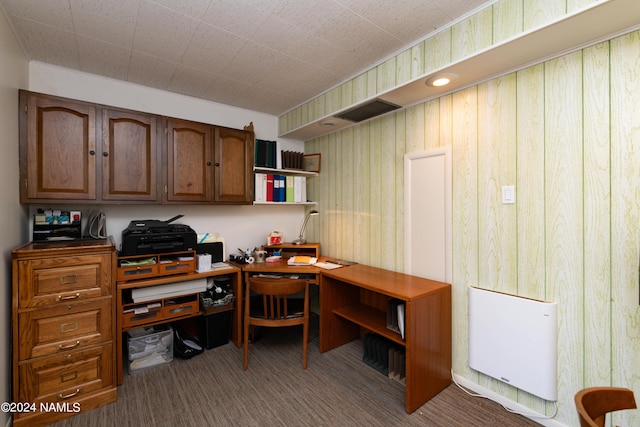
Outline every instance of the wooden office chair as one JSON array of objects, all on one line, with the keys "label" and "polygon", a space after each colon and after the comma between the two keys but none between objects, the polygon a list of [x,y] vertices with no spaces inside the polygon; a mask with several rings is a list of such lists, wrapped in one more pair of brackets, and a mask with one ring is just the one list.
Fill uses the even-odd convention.
[{"label": "wooden office chair", "polygon": [[581,427],[603,427],[605,423],[605,417],[607,413],[620,410],[637,408],[633,392],[632,390],[626,388],[606,387],[591,387],[579,391],[575,396],[575,402],[579,417]]},{"label": "wooden office chair", "polygon": [[[307,281],[302,279],[284,279],[258,278],[250,277],[246,284],[244,315],[244,360],[243,369],[246,370],[248,365],[248,352],[249,328],[257,326],[270,327],[280,327],[298,325],[303,325],[303,368],[307,369],[307,361],[309,326],[309,294]],[[291,296],[300,292],[304,293],[303,303],[302,307],[297,307]]]}]

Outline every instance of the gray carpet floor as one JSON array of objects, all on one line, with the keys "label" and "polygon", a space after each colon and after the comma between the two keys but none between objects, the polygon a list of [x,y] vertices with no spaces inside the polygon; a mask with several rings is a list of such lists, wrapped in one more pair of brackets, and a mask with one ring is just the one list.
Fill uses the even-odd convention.
[{"label": "gray carpet floor", "polygon": [[168,365],[125,376],[123,384],[118,388],[118,401],[52,425],[56,427],[123,426],[391,426],[534,426],[538,424],[526,418],[509,413],[497,404],[488,400],[469,396],[453,384],[413,413],[407,414],[404,407],[404,385],[388,378],[362,361],[362,341],[356,341],[322,354],[318,350],[317,328],[313,328],[310,340],[307,371],[302,369],[301,330],[296,327],[275,329],[263,329],[257,342],[250,345],[248,371],[242,371],[243,351],[231,343],[209,350],[189,360],[176,359]]}]

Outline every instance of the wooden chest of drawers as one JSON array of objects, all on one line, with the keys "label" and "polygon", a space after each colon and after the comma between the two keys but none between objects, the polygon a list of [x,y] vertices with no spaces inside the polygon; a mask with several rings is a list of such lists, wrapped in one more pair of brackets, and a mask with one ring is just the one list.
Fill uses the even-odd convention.
[{"label": "wooden chest of drawers", "polygon": [[115,247],[112,239],[83,242],[30,243],[14,250],[12,254],[12,371],[12,401],[30,404],[30,412],[14,414],[13,425],[45,425],[116,400],[115,337],[115,307],[113,295],[116,262]]}]

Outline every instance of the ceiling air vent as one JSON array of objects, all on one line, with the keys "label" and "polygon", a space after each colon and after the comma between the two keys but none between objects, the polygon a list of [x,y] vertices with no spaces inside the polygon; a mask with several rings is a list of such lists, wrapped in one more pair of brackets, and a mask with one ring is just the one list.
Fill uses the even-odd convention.
[{"label": "ceiling air vent", "polygon": [[360,122],[386,113],[400,108],[400,106],[378,99],[375,99],[365,104],[360,105],[344,112],[335,117],[355,122]]}]

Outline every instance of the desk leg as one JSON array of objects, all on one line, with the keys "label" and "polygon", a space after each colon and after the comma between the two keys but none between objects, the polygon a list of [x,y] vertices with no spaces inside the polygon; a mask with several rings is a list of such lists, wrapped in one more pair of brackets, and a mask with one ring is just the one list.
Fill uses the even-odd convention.
[{"label": "desk leg", "polygon": [[333,309],[350,305],[359,301],[359,288],[350,285],[340,281],[320,275],[320,336],[319,351],[324,352],[360,338],[360,326],[334,314]]}]

